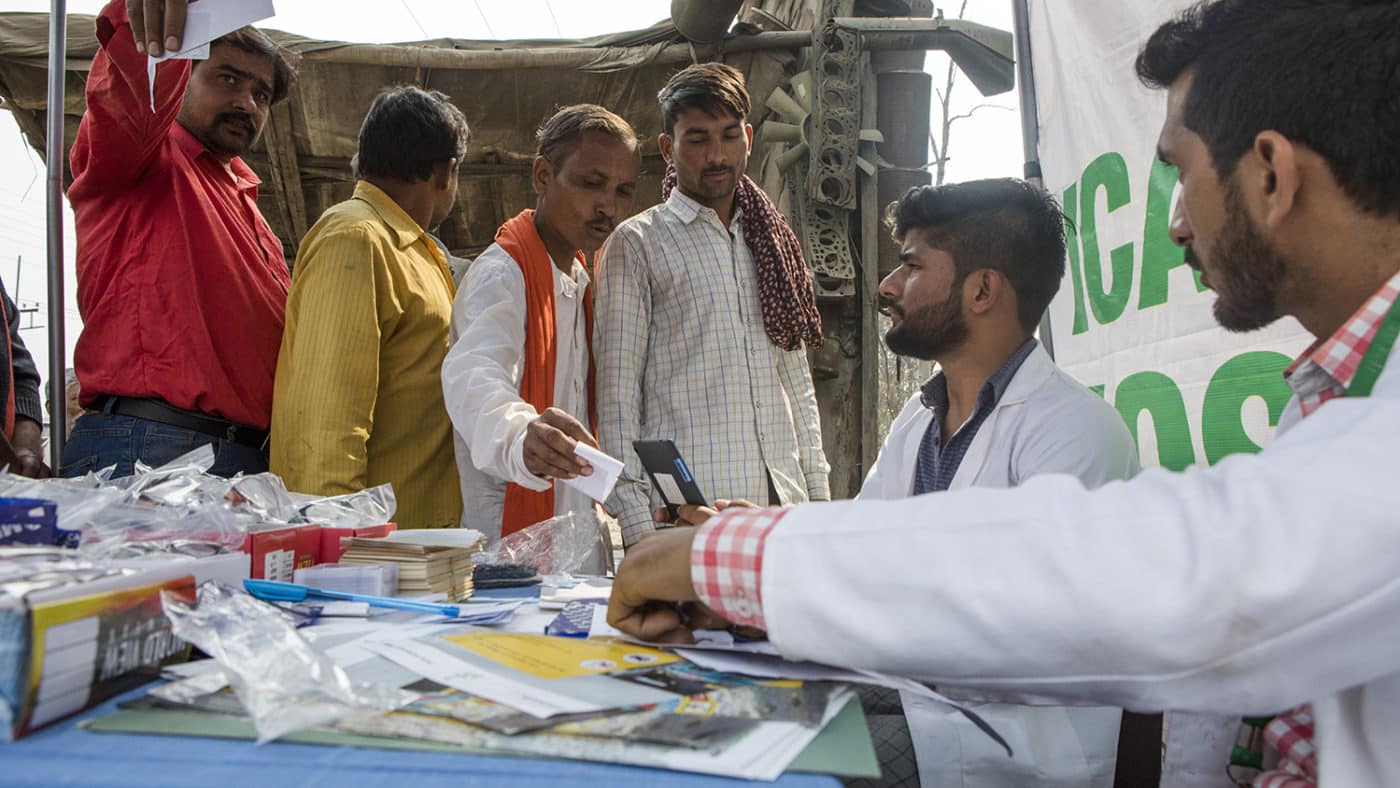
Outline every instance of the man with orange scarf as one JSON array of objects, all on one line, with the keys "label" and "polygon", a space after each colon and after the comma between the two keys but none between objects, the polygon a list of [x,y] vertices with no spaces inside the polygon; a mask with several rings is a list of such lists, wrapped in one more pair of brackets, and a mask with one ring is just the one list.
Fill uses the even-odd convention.
[{"label": "man with orange scarf", "polygon": [[[470,267],[453,307],[453,341],[442,368],[444,395],[456,434],[455,445],[464,503],[463,526],[480,530],[492,541],[554,516],[573,511],[586,527],[597,527],[596,508],[584,494],[552,480],[590,474],[592,469],[573,453],[578,441],[596,448],[592,345],[592,306],[588,263],[630,208],[639,169],[638,141],[633,130],[622,118],[600,106],[584,104],[562,108],[540,127],[532,177],[538,204],[502,224],[493,243]],[[603,570],[603,552],[584,563],[583,572]]]}]

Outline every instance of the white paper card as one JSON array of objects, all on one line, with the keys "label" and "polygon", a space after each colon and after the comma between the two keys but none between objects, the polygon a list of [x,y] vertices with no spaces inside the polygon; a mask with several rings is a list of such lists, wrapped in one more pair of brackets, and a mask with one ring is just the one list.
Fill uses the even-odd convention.
[{"label": "white paper card", "polygon": [[655,479],[656,483],[660,490],[663,499],[666,503],[677,506],[685,504],[685,498],[673,476],[669,474],[656,474]]},{"label": "white paper card", "polygon": [[600,503],[604,503],[612,491],[624,467],[622,462],[600,451],[582,443],[576,443],[575,454],[590,463],[594,471],[588,476],[580,476],[570,479],[558,479],[559,482],[576,489]]}]

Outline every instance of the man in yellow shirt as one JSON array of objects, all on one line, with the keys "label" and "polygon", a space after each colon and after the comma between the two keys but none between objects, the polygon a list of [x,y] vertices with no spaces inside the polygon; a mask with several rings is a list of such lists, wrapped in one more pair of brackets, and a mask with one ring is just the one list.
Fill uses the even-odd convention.
[{"label": "man in yellow shirt", "polygon": [[370,109],[359,132],[355,196],[327,210],[301,243],[294,267],[274,391],[270,465],[292,491],[322,495],[340,494],[391,482],[399,503],[395,520],[401,528],[457,527],[462,511],[450,422],[444,404],[439,372],[449,344],[449,328],[455,289],[447,259],[427,232],[448,217],[456,197],[458,173],[469,133],[463,114],[441,93],[400,86],[379,94]]}]

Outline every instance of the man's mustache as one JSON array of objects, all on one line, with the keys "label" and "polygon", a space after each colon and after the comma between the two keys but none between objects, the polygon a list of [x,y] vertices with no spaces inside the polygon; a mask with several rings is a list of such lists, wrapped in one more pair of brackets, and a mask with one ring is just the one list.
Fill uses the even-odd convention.
[{"label": "man's mustache", "polygon": [[879,299],[879,304],[878,308],[881,313],[888,316],[892,315],[899,316],[902,320],[905,315],[904,310],[894,300],[881,296]]},{"label": "man's mustache", "polygon": [[215,116],[215,124],[220,125],[226,123],[233,123],[244,126],[250,136],[256,132],[256,125],[252,117],[246,113],[238,112],[224,112]]},{"label": "man's mustache", "polygon": [[1201,268],[1198,257],[1194,251],[1193,247],[1188,245],[1184,249],[1184,262],[1194,269],[1199,270]]},{"label": "man's mustache", "polygon": [[733,168],[729,167],[725,167],[716,167],[708,168],[702,171],[702,177],[710,175],[727,174],[732,172]]}]

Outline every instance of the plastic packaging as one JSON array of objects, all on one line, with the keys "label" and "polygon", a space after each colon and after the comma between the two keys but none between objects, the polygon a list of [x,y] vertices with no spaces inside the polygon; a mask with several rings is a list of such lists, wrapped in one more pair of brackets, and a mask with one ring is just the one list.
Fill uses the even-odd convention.
[{"label": "plastic packaging", "polygon": [[417,695],[392,687],[351,681],[342,668],[315,650],[301,636],[285,614],[247,594],[215,583],[206,583],[199,588],[197,606],[189,607],[172,594],[163,594],[164,607],[175,634],[210,654],[219,664],[256,728],[260,744],[297,731],[330,723],[351,714],[390,711],[414,701]]},{"label": "plastic packaging", "polygon": [[502,538],[497,544],[487,549],[476,560],[476,564],[487,565],[507,564],[522,565],[535,565],[547,584],[557,578],[567,578],[578,573],[594,556],[600,555],[605,551],[601,531],[590,517],[577,517],[571,512],[533,525]]},{"label": "plastic packaging", "polygon": [[291,496],[295,499],[300,498],[297,508],[298,516],[294,521],[304,522],[339,528],[356,528],[391,523],[398,504],[391,485],[384,484],[353,493],[330,497],[313,499],[302,496]]},{"label": "plastic packaging", "polygon": [[37,480],[6,473],[0,473],[0,495],[7,497],[40,498],[57,504],[57,528],[62,531],[80,532],[86,530],[108,506],[127,498],[127,494],[120,490],[105,485],[101,478],[93,474],[73,479],[53,479]]},{"label": "plastic packaging", "polygon": [[107,506],[85,531],[83,541],[79,548],[81,554],[95,560],[137,558],[154,554],[175,554],[192,557],[202,557],[240,550],[245,540],[245,526],[234,513],[221,506],[206,506],[191,510],[144,505],[138,502],[124,502]]}]

